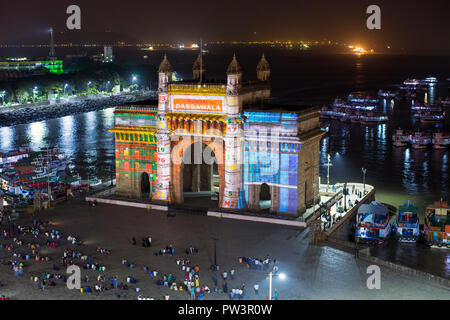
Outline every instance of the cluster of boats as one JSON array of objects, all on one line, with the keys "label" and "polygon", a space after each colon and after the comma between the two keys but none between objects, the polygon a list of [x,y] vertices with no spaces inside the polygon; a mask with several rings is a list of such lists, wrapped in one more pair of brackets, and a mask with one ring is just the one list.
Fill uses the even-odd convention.
[{"label": "cluster of boats", "polygon": [[426,104],[413,104],[411,107],[411,114],[413,118],[422,122],[439,122],[445,120],[446,116],[446,113],[442,106],[438,104],[434,105]]},{"label": "cluster of boats", "polygon": [[362,204],[358,209],[356,220],[356,225],[355,238],[359,241],[367,243],[382,243],[392,237],[401,242],[414,243],[422,238],[429,246],[444,247],[450,248],[450,208],[446,202],[438,202],[427,207],[425,213],[425,224],[422,229],[419,222],[418,209],[412,203],[408,202],[399,207],[395,221],[391,225],[391,219],[387,206],[374,200],[371,204]]},{"label": "cluster of boats", "polygon": [[400,100],[407,100],[416,99],[419,92],[427,92],[431,86],[434,86],[438,83],[437,78],[433,77],[429,77],[425,79],[406,79],[400,87],[400,90],[396,92],[395,99]]},{"label": "cluster of boats", "polygon": [[450,135],[445,133],[426,134],[418,131],[413,133],[399,129],[395,131],[392,137],[394,147],[406,147],[410,146],[414,149],[425,149],[431,146],[435,149],[445,149],[450,147]]},{"label": "cluster of boats", "polygon": [[359,94],[351,94],[345,99],[336,98],[331,106],[325,106],[320,109],[319,112],[321,119],[332,119],[339,120],[342,122],[347,122],[365,124],[375,124],[384,123],[388,121],[387,115],[383,113],[378,113],[377,108],[379,103],[379,99]]},{"label": "cluster of boats", "polygon": [[66,186],[80,184],[81,180],[78,175],[71,175],[66,172],[67,162],[63,154],[56,148],[45,150],[35,151],[25,148],[18,149],[7,153],[0,153],[0,195],[16,200],[20,204],[26,204],[33,200],[34,195],[37,191],[43,199],[50,198],[59,192],[65,193]]}]

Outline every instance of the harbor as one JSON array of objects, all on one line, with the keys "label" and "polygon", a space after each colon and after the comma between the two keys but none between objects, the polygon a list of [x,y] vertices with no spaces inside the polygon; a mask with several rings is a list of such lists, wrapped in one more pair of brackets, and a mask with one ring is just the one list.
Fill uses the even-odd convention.
[{"label": "harbor", "polygon": [[[358,212],[362,205],[386,206],[389,219],[390,236],[404,222],[398,217],[411,215],[399,209],[407,203],[416,205],[420,232],[424,235],[427,207],[448,194],[448,148],[426,148],[422,149],[398,148],[393,145],[392,137],[399,124],[408,131],[413,123],[410,116],[411,106],[406,100],[386,106],[387,122],[370,125],[329,119],[328,129],[320,142],[316,174],[320,177],[318,184],[318,198],[309,197],[308,207],[303,213],[300,206],[288,205],[289,191],[277,199],[276,187],[295,190],[289,179],[279,183],[255,175],[253,181],[245,181],[249,186],[256,182],[261,184],[261,190],[249,188],[250,197],[241,199],[248,209],[233,210],[219,207],[221,190],[219,172],[212,170],[215,192],[182,190],[185,203],[164,205],[149,196],[149,186],[142,182],[138,187],[148,192],[132,197],[115,193],[119,181],[117,173],[127,174],[130,169],[149,170],[149,179],[156,173],[153,166],[122,165],[120,161],[135,155],[137,160],[153,161],[151,149],[125,154],[116,143],[125,143],[120,132],[139,143],[154,142],[143,130],[131,138],[130,131],[108,132],[113,128],[119,129],[132,107],[112,108],[1,128],[0,150],[14,150],[26,145],[35,150],[42,150],[55,145],[67,159],[67,168],[79,176],[80,185],[88,185],[80,192],[74,192],[74,197],[67,197],[67,187],[60,203],[42,207],[39,216],[48,218],[52,223],[48,228],[60,228],[68,235],[76,234],[82,239],[86,249],[94,252],[96,247],[109,247],[125,257],[130,236],[149,228],[152,221],[164,224],[165,236],[162,230],[155,231],[162,247],[169,242],[179,246],[192,245],[170,236],[189,225],[200,235],[191,242],[203,250],[199,261],[204,265],[211,265],[210,229],[217,228],[237,241],[219,259],[231,260],[242,248],[238,243],[241,238],[247,239],[246,230],[263,234],[246,249],[249,254],[267,254],[258,249],[264,241],[273,245],[272,250],[281,250],[279,245],[288,250],[280,254],[284,269],[295,275],[299,266],[292,258],[292,251],[304,257],[303,265],[312,278],[316,277],[313,264],[329,272],[336,267],[332,261],[338,256],[342,270],[342,279],[334,279],[336,286],[360,293],[365,281],[357,284],[347,272],[358,272],[355,264],[364,268],[374,261],[355,260],[356,230],[359,214],[368,214],[361,220],[372,228],[387,229],[386,218],[380,226],[377,219],[368,219],[372,211]],[[365,244],[358,241],[358,250],[362,254],[368,250],[373,259],[403,266],[444,279],[448,279],[448,249],[429,247],[423,243],[385,237],[385,241]],[[383,275],[393,287],[398,287],[404,278],[414,291],[415,286],[430,288],[414,295],[404,290],[402,296],[436,297],[435,284],[382,266]],[[283,288],[287,298],[338,297],[339,292],[325,293],[322,279],[302,282],[304,289],[311,293],[299,296],[295,291]],[[145,278],[146,288],[144,294],[153,296],[158,292]],[[280,151],[297,155],[299,149],[283,145]],[[145,252],[136,252],[136,262],[145,264]],[[107,268],[120,268],[117,262],[104,258]],[[261,112],[257,114],[246,113],[251,122],[263,118]],[[186,119],[175,119],[171,124],[185,126]],[[115,234],[124,235],[119,240],[109,232],[112,224]],[[20,219],[29,217],[24,210],[18,210]],[[353,103],[361,105],[360,96],[353,96]],[[291,116],[281,119],[288,124],[293,123]],[[396,290],[386,292],[387,297],[395,297]],[[244,281],[255,281],[254,276],[246,275]],[[283,216],[271,209],[286,211]],[[197,116],[196,121],[212,121]],[[36,265],[29,269],[43,272]],[[154,110],[148,106],[149,119]],[[194,175],[193,168],[185,180]],[[166,264],[156,263],[162,268],[168,268]],[[179,90],[175,83],[170,90]],[[384,107],[383,99],[375,98]],[[135,111],[142,112],[142,103]],[[127,225],[130,221],[139,228]],[[409,232],[401,235],[408,239]],[[18,293],[7,291],[10,296]],[[292,159],[289,165],[296,166]],[[75,184],[69,189],[76,190]]]}]

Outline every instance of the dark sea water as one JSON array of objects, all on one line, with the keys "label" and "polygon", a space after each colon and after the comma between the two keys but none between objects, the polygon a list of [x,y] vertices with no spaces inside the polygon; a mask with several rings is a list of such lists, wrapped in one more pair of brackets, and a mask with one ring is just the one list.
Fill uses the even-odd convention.
[{"label": "dark sea water", "polygon": [[[405,78],[435,76],[440,81],[435,90],[435,96],[447,96],[450,83],[445,79],[450,78],[450,56],[369,55],[365,56],[310,52],[269,48],[246,48],[242,47],[218,48],[211,47],[204,59],[207,70],[207,77],[213,79],[225,79],[226,68],[235,52],[244,72],[244,78],[256,79],[256,66],[263,51],[271,66],[272,104],[304,105],[309,104],[324,105],[332,102],[335,97],[358,91],[375,95],[379,89],[395,89]],[[330,182],[362,181],[361,167],[367,168],[366,182],[376,187],[378,200],[397,206],[409,200],[417,204],[421,211],[429,204],[442,198],[448,199],[450,187],[449,176],[449,150],[439,151],[435,150],[417,151],[393,148],[391,141],[392,132],[398,127],[409,129],[414,127],[409,114],[409,103],[381,103],[380,108],[389,113],[391,119],[388,124],[369,126],[331,122],[329,134],[323,139],[321,146],[321,180],[326,181],[326,169],[323,165],[329,152],[332,156]],[[73,166],[85,179],[88,174],[108,179],[114,169],[113,134],[107,131],[114,125],[113,108],[23,125],[0,128],[0,150],[5,151],[25,145],[35,148],[57,145],[71,157]],[[145,65],[155,74],[164,52],[158,51],[151,52],[132,49],[117,49],[115,53],[119,62],[129,60]],[[168,57],[176,71],[185,79],[191,78],[192,63],[196,57],[196,51],[167,51]],[[449,120],[440,125],[438,129],[450,132]],[[43,52],[29,51],[17,55],[45,55]],[[432,126],[423,129],[432,131],[437,129]],[[5,57],[13,52],[0,52]],[[144,85],[156,87],[155,82]],[[71,52],[57,52],[64,55]]]}]

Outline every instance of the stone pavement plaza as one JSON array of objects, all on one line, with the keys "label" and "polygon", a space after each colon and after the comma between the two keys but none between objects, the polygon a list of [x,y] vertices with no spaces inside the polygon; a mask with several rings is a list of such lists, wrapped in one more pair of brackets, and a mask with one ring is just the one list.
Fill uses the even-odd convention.
[{"label": "stone pavement plaza", "polygon": [[[326,246],[309,246],[308,230],[300,230],[276,225],[223,219],[198,215],[178,213],[172,218],[161,212],[150,212],[142,209],[105,205],[90,207],[74,199],[71,204],[64,204],[41,213],[42,219],[48,219],[54,223],[54,228],[71,235],[79,237],[83,242],[82,246],[74,247],[66,242],[59,248],[43,248],[41,252],[49,255],[54,260],[47,263],[31,262],[19,279],[14,279],[13,273],[6,265],[0,265],[0,283],[4,284],[0,293],[15,299],[117,299],[118,290],[109,290],[98,295],[67,290],[62,280],[56,280],[57,286],[42,291],[30,279],[30,274],[41,275],[43,271],[52,272],[53,263],[58,262],[63,250],[67,248],[73,248],[94,256],[94,261],[107,266],[106,272],[99,272],[107,277],[119,275],[119,282],[126,282],[126,277],[130,275],[137,279],[139,283],[130,285],[130,289],[139,287],[142,291],[128,290],[126,298],[135,300],[139,294],[161,300],[166,295],[170,295],[170,299],[190,299],[186,291],[171,291],[166,287],[156,286],[156,280],[143,271],[143,266],[148,266],[152,270],[158,270],[160,274],[174,273],[179,281],[184,274],[176,260],[189,257],[192,265],[200,265],[200,284],[206,284],[213,290],[213,272],[208,269],[214,260],[213,237],[217,237],[217,257],[220,268],[219,285],[221,272],[232,268],[236,270],[235,280],[228,280],[228,289],[235,288],[245,284],[248,299],[265,299],[268,294],[269,283],[263,271],[249,270],[237,260],[240,256],[264,258],[266,254],[278,260],[279,269],[288,276],[284,281],[274,277],[273,288],[278,291],[281,299],[450,299],[449,290],[381,267],[381,290],[368,290],[366,284],[368,263],[355,259],[354,254]],[[153,256],[158,251],[168,245],[174,245],[175,256]],[[91,287],[95,286],[98,271],[82,270],[83,277],[88,273]],[[141,247],[141,239],[147,236],[152,236],[152,248]],[[199,249],[199,253],[187,256],[183,251],[191,245]],[[205,299],[229,299],[225,294],[210,293]],[[137,266],[132,271],[120,263],[124,257]],[[97,247],[111,249],[111,255],[105,256],[95,253]],[[260,285],[259,296],[254,295],[253,286],[257,281]],[[5,257],[5,249],[0,249],[0,259]],[[136,237],[137,245],[133,246],[130,239]]]}]

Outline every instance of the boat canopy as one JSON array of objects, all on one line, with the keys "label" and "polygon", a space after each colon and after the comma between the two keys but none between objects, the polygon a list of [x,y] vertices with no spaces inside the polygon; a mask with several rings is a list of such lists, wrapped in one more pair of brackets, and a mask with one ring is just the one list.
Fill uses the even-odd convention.
[{"label": "boat canopy", "polygon": [[361,204],[359,208],[358,209],[358,214],[374,214],[380,216],[384,216],[388,215],[388,209],[386,206],[377,204]]}]

